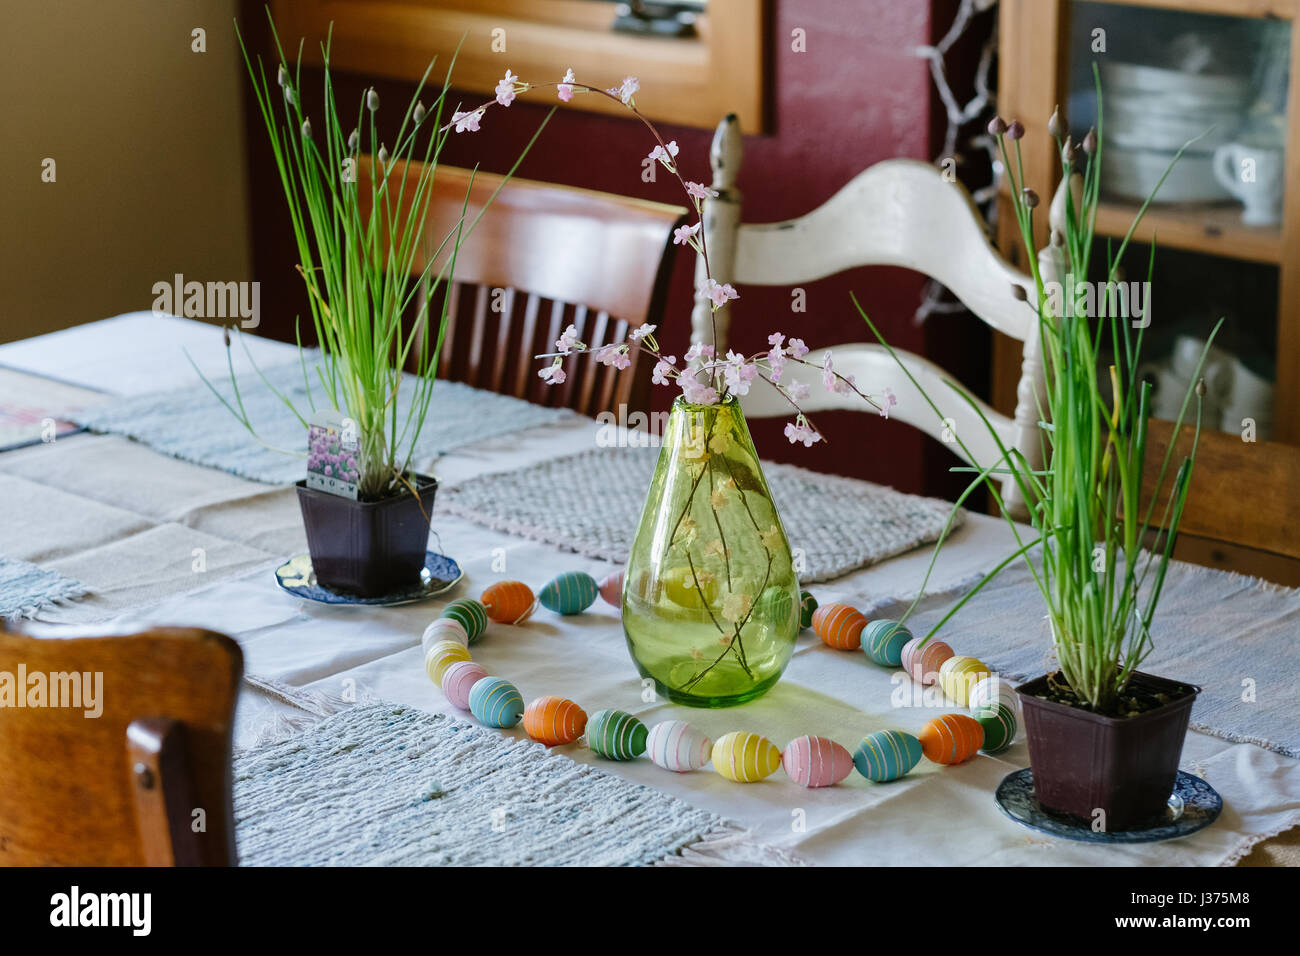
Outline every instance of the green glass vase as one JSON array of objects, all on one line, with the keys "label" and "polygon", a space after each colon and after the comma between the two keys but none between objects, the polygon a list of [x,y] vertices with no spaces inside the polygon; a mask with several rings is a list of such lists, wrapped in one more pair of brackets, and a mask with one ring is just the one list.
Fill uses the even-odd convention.
[{"label": "green glass vase", "polygon": [[692,405],[679,398],[671,410],[657,465],[625,573],[622,620],[629,650],[642,676],[653,679],[658,692],[676,702],[693,706],[726,707],[759,697],[777,682],[792,655],[798,631],[798,588],[790,547],[760,466],[744,417],[734,397],[714,406]]}]

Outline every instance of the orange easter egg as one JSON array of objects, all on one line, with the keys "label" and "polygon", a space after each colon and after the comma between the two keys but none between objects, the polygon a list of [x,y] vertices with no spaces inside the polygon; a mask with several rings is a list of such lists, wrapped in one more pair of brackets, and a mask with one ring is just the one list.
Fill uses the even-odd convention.
[{"label": "orange easter egg", "polygon": [[962,762],[973,756],[983,746],[984,730],[980,723],[970,716],[955,713],[943,715],[928,722],[918,735],[924,755],[933,762],[941,764],[954,764]]},{"label": "orange easter egg", "polygon": [[498,623],[507,624],[520,624],[529,618],[536,606],[536,599],[530,588],[521,581],[501,581],[492,585],[483,592],[480,600],[489,618]]},{"label": "orange easter egg", "polygon": [[812,628],[827,645],[840,650],[854,650],[860,647],[862,632],[868,623],[867,619],[857,610],[846,604],[829,604],[818,607],[812,617]]},{"label": "orange easter egg", "polygon": [[587,715],[577,704],[570,700],[554,696],[539,697],[531,702],[525,710],[523,718],[524,729],[531,738],[548,746],[553,746],[571,743],[579,738],[586,729]]}]

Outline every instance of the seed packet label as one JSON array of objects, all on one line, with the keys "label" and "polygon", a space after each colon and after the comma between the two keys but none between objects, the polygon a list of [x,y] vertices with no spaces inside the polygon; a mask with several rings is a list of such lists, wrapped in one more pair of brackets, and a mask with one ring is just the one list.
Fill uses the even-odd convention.
[{"label": "seed packet label", "polygon": [[308,436],[307,487],[355,500],[359,496],[357,491],[359,451],[359,439],[355,420],[345,417],[338,411],[326,409],[315,412],[309,421]]}]

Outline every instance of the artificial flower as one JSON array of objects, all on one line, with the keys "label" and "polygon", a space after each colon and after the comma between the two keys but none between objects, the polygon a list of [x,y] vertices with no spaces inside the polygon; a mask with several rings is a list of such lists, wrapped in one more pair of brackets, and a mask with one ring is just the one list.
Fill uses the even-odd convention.
[{"label": "artificial flower", "polygon": [[629,105],[635,93],[639,91],[639,80],[635,77],[630,76],[625,78],[620,87],[610,92],[619,97],[624,105]]},{"label": "artificial flower", "polygon": [[647,336],[652,335],[657,328],[655,324],[646,324],[633,329],[629,334],[630,341],[638,342]]},{"label": "artificial flower", "polygon": [[805,345],[802,339],[796,338],[790,338],[786,345],[786,349],[789,355],[797,359],[801,359],[809,352],[809,348]]},{"label": "artificial flower", "polygon": [[694,225],[677,227],[674,231],[673,236],[673,244],[687,244],[697,235],[701,227],[701,223],[697,221]]},{"label": "artificial flower", "polygon": [[718,191],[696,182],[687,181],[685,185],[688,194],[692,199],[702,200],[708,198],[715,198],[719,195]]},{"label": "artificial flower", "polygon": [[479,131],[479,121],[484,114],[484,109],[481,107],[475,110],[467,112],[457,111],[453,114],[452,121],[455,126],[455,132],[459,133],[467,131],[474,132]]},{"label": "artificial flower", "polygon": [[578,339],[578,331],[575,325],[570,324],[556,342],[556,349],[561,353],[566,355],[575,349],[580,349],[584,346]]},{"label": "artificial flower", "polygon": [[750,389],[750,385],[759,372],[757,366],[747,362],[744,356],[729,350],[727,354],[727,360],[723,367],[724,378],[729,389],[733,395],[740,396],[746,395]]},{"label": "artificial flower", "polygon": [[598,348],[592,353],[595,361],[602,365],[611,366],[620,371],[630,367],[631,361],[623,347],[618,344],[609,344]]},{"label": "artificial flower", "polygon": [[674,169],[674,160],[679,152],[679,148],[675,140],[669,142],[666,146],[656,145],[649,154],[648,157],[651,161],[657,160],[670,170]]},{"label": "artificial flower", "polygon": [[701,343],[696,343],[689,347],[684,358],[685,362],[689,364],[701,358],[708,359],[712,359],[715,353],[714,346]]},{"label": "artificial flower", "polygon": [[563,383],[566,378],[566,374],[561,366],[560,360],[558,358],[552,365],[544,367],[537,374],[544,380],[547,385],[555,385]]},{"label": "artificial flower", "polygon": [[738,294],[731,284],[721,284],[711,277],[707,277],[700,285],[700,291],[711,300],[715,309],[722,307],[727,301],[739,298]]},{"label": "artificial flower", "polygon": [[668,356],[666,357],[661,357],[654,367],[652,373],[652,384],[667,385],[671,383],[671,378],[678,373],[675,367],[676,356]]},{"label": "artificial flower", "polygon": [[577,81],[573,71],[570,67],[566,72],[561,82],[557,87],[557,94],[560,101],[567,103],[571,101],[574,94],[573,82]]},{"label": "artificial flower", "polygon": [[679,384],[682,389],[683,397],[688,403],[707,406],[716,404],[719,400],[719,395],[711,385],[699,383],[692,376],[682,376],[679,380]]},{"label": "artificial flower", "polygon": [[509,107],[517,95],[516,84],[519,78],[507,69],[505,77],[499,81],[495,89],[496,102],[505,107]]},{"label": "artificial flower", "polygon": [[783,432],[792,444],[802,441],[806,447],[810,447],[816,442],[821,440],[821,435],[814,429],[800,416],[799,422],[787,423]]},{"label": "artificial flower", "polygon": [[880,413],[881,416],[887,419],[889,418],[889,410],[898,404],[897,397],[890,388],[886,387],[883,391]]}]

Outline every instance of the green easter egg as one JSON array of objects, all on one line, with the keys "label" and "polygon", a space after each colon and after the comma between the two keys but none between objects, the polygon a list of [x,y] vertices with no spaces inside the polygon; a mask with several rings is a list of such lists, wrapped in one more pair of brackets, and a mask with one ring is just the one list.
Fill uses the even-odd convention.
[{"label": "green easter egg", "polygon": [[988,753],[996,753],[1008,747],[1014,739],[1017,731],[1017,722],[1014,712],[1007,704],[999,702],[978,709],[972,714],[984,729],[984,743],[981,749]]},{"label": "green easter egg", "polygon": [[464,628],[469,644],[474,644],[481,638],[487,626],[488,620],[485,608],[479,601],[469,598],[452,601],[439,616],[455,620]]},{"label": "green easter egg", "polygon": [[818,603],[812,594],[807,591],[802,591],[800,597],[800,629],[808,629],[812,623],[812,616],[818,607]]},{"label": "green easter egg", "polygon": [[586,734],[589,748],[606,759],[624,761],[634,759],[646,751],[648,732],[643,723],[631,715],[621,711],[606,709],[593,714],[588,720]]},{"label": "green easter egg", "polygon": [[874,662],[882,666],[895,667],[900,665],[903,647],[913,636],[907,628],[895,621],[882,619],[871,621],[861,634],[861,644],[864,651]]}]

